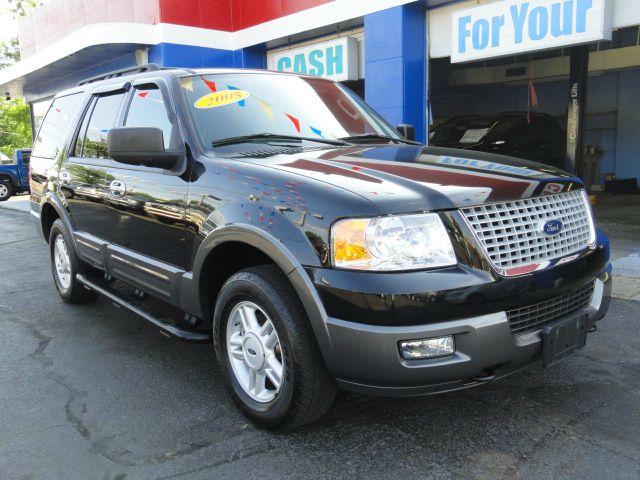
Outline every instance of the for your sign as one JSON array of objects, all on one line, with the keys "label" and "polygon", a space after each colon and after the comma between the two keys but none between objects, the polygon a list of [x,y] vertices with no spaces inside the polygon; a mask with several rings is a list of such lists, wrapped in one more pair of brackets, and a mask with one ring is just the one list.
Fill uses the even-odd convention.
[{"label": "for your sign", "polygon": [[452,62],[459,62],[577,44],[611,38],[611,21],[609,12],[606,8],[606,0],[530,0],[500,2],[462,11],[453,15],[453,45]]}]

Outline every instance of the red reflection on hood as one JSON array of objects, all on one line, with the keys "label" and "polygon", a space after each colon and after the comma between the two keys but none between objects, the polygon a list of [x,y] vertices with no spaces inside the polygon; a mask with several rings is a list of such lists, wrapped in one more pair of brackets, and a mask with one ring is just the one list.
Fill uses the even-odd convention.
[{"label": "red reflection on hood", "polygon": [[492,191],[487,201],[495,201],[518,198],[522,198],[524,193],[531,187],[533,181],[522,181],[489,175],[478,172],[461,171],[456,169],[443,167],[433,167],[426,165],[414,166],[402,163],[392,162],[384,162],[374,163],[366,162],[344,161],[349,164],[383,172],[418,182],[439,184],[445,186],[470,187],[488,188]]},{"label": "red reflection on hood", "polygon": [[367,182],[375,183],[379,184],[384,182],[377,178],[352,170],[347,167],[341,167],[320,161],[299,159],[293,162],[282,164],[283,167],[285,167],[307,171],[312,171],[329,175],[337,175]]}]

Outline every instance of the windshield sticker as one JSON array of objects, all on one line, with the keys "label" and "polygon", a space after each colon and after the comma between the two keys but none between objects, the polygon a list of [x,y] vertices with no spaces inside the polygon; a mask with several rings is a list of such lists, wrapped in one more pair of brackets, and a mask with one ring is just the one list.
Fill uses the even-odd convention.
[{"label": "windshield sticker", "polygon": [[301,132],[300,121],[295,117],[287,113],[285,113],[285,114],[291,121],[294,125],[298,133],[300,133]]},{"label": "windshield sticker", "polygon": [[[238,88],[233,86],[227,85],[228,90],[240,91],[241,89]],[[243,107],[245,106],[246,102],[245,100],[242,100],[238,102],[238,106]]]},{"label": "windshield sticker", "polygon": [[274,115],[272,106],[268,103],[256,97],[253,97],[258,103],[265,113],[270,119],[273,123],[274,119]]},{"label": "windshield sticker", "polygon": [[194,106],[199,109],[204,109],[220,107],[240,102],[251,96],[249,92],[242,90],[220,90],[222,91],[213,92],[200,98],[195,102]]},{"label": "windshield sticker", "polygon": [[209,89],[209,90],[214,93],[218,90],[217,89],[215,82],[207,80],[202,76],[200,76],[200,77],[205,84]]},{"label": "windshield sticker", "polygon": [[325,138],[322,134],[322,131],[318,129],[311,126],[309,126],[310,130],[314,133],[320,137]]},{"label": "windshield sticker", "polygon": [[460,140],[460,143],[477,143],[485,136],[489,129],[485,128],[483,129],[470,129],[466,130],[464,134]]},{"label": "windshield sticker", "polygon": [[183,77],[181,80],[181,87],[186,90],[193,92],[193,82],[192,77]]}]

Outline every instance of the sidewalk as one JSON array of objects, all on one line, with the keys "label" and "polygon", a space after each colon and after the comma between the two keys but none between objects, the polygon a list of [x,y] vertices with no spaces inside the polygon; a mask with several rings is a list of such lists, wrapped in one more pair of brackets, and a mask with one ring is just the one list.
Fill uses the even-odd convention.
[{"label": "sidewalk", "polygon": [[0,208],[20,211],[24,212],[29,213],[30,209],[29,201],[30,197],[27,193],[27,195],[19,195],[11,197],[10,199],[4,202],[0,202]]},{"label": "sidewalk", "polygon": [[624,299],[640,301],[640,195],[614,195],[604,194],[598,196],[594,210],[598,227],[610,238],[612,248],[611,253],[614,277],[613,296]]}]

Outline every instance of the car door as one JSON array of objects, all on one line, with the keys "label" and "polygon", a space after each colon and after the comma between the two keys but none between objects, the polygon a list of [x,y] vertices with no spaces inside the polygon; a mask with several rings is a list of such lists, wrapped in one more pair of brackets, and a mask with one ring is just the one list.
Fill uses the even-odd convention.
[{"label": "car door", "polygon": [[[110,243],[129,251],[120,253],[120,259],[124,253],[139,255],[142,262],[153,260],[161,262],[158,268],[168,268],[167,264],[179,268],[185,268],[185,218],[188,181],[174,172],[167,172],[157,168],[130,165],[113,162],[107,171],[107,183],[109,187],[109,194],[107,198],[107,207],[112,223]],[[181,148],[184,143],[180,134],[173,108],[169,100],[166,85],[158,81],[134,86],[130,95],[129,105],[124,122],[124,127],[156,127],[162,130],[166,148]]]},{"label": "car door", "polygon": [[106,214],[105,199],[108,194],[106,182],[106,168],[111,163],[106,146],[108,130],[116,125],[125,99],[125,90],[119,86],[116,90],[92,95],[85,109],[84,116],[76,133],[67,159],[61,166],[59,177],[62,195],[64,196],[77,235],[87,237],[80,243],[88,249],[85,253],[97,260],[101,258],[96,248],[110,237],[111,226],[110,217]]},{"label": "car door", "polygon": [[16,162],[18,166],[20,181],[21,185],[24,187],[28,186],[29,182],[29,166],[31,154],[31,150],[21,150],[16,154],[16,158],[19,153],[21,158],[21,162]]}]

